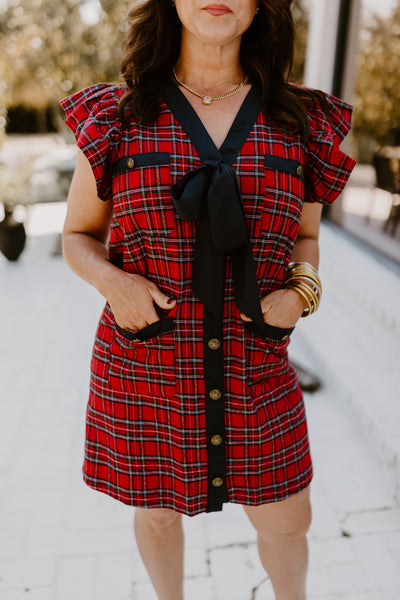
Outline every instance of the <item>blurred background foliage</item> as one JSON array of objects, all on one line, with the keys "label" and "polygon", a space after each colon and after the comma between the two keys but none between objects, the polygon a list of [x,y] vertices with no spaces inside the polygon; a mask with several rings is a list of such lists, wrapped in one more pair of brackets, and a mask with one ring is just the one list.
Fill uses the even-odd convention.
[{"label": "blurred background foliage", "polygon": [[[9,111],[10,131],[16,131],[19,123],[25,130],[40,131],[58,128],[60,116],[57,106],[60,98],[93,82],[114,81],[119,79],[118,67],[121,54],[121,44],[126,25],[126,15],[135,2],[131,0],[87,0],[3,0],[0,10],[0,70],[3,74],[3,80],[0,86],[0,101],[3,106],[1,125],[5,125],[5,110]],[[307,33],[307,16],[299,0],[295,8],[295,15],[298,22],[298,42],[299,50],[296,54],[295,78],[301,81]]]},{"label": "blurred background foliage", "polygon": [[[9,116],[9,131],[38,131],[59,130],[63,118],[58,108],[59,98],[94,82],[119,80],[118,66],[121,54],[121,42],[126,26],[126,16],[135,0],[5,0],[0,1],[0,70],[2,77],[0,84],[0,130],[5,128]],[[377,145],[394,143],[400,123],[400,0],[390,19],[374,17],[364,30],[361,40],[359,56],[359,73],[355,103],[355,117],[353,133],[360,158],[368,160]],[[307,0],[296,0],[293,10],[297,28],[296,55],[292,79],[301,83],[303,74],[308,22]]]},{"label": "blurred background foliage", "polygon": [[361,35],[360,46],[358,57],[358,75],[354,105],[353,135],[356,141],[360,162],[370,162],[372,155],[380,145],[400,145],[400,0],[398,1],[389,19],[375,15],[366,23]]},{"label": "blurred background foliage", "polygon": [[[46,110],[56,107],[59,99],[68,93],[97,81],[118,80],[118,66],[120,55],[120,42],[125,26],[125,16],[131,4],[130,0],[121,0],[117,3],[105,0],[101,3],[78,0],[6,0],[0,8],[0,69],[3,74],[3,81],[0,88],[1,100],[7,109],[20,109],[32,110],[37,119],[36,130],[45,131],[48,126]],[[58,122],[52,122],[56,128]]]}]

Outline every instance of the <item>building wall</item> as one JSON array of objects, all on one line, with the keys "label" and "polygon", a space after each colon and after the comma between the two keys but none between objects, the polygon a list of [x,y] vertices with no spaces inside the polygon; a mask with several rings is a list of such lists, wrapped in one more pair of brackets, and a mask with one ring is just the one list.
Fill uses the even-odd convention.
[{"label": "building wall", "polygon": [[[330,93],[334,93],[351,104],[354,96],[356,76],[356,56],[357,52],[361,17],[361,0],[313,0],[310,15],[310,27],[306,57],[305,84],[310,87],[321,89]],[[329,217],[334,221],[340,224],[342,220],[342,202],[340,197],[329,210]],[[339,80],[334,87],[335,68],[339,76]],[[344,150],[348,149],[348,141],[345,140],[342,146]],[[337,46],[344,44],[343,49]],[[347,35],[343,35],[347,30]]]}]

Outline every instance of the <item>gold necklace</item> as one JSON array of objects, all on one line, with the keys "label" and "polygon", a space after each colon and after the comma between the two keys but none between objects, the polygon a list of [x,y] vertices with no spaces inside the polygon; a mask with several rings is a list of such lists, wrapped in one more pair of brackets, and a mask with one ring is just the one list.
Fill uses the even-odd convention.
[{"label": "gold necklace", "polygon": [[244,80],[233,90],[229,92],[222,95],[214,96],[209,96],[201,94],[197,92],[179,80],[177,76],[174,67],[173,69],[173,74],[175,79],[177,83],[196,96],[202,99],[203,104],[210,105],[214,100],[218,100],[226,98],[238,93],[247,82],[248,80],[247,75]]}]

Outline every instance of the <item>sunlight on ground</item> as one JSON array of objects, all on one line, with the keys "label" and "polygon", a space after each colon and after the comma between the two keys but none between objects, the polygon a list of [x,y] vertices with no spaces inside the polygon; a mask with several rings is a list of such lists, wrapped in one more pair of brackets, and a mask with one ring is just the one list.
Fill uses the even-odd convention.
[{"label": "sunlight on ground", "polygon": [[66,211],[66,202],[58,202],[50,204],[38,204],[26,207],[17,207],[15,214],[16,219],[24,222],[27,235],[31,237],[53,234],[62,232]]},{"label": "sunlight on ground", "polygon": [[345,191],[343,199],[343,208],[344,212],[363,216],[368,216],[372,219],[383,221],[387,219],[392,205],[393,196],[388,192],[375,188],[371,188],[351,186]]}]

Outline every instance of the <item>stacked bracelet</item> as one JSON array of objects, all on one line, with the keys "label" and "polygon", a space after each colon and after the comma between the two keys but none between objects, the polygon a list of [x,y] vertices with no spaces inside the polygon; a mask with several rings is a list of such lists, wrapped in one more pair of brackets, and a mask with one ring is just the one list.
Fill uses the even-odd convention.
[{"label": "stacked bracelet", "polygon": [[303,318],[314,313],[318,308],[322,292],[321,280],[320,279],[317,271],[311,264],[304,262],[291,262],[288,266],[288,274],[284,283],[284,287],[296,291],[305,301],[306,307],[302,315]]}]

